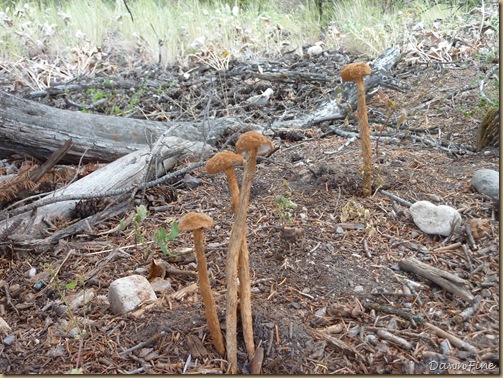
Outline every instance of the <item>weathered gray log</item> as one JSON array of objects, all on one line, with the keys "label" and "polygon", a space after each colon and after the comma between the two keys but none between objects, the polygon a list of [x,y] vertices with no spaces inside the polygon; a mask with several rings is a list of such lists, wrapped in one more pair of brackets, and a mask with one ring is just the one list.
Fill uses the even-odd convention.
[{"label": "weathered gray log", "polygon": [[[163,175],[174,167],[178,160],[190,157],[207,158],[214,151],[210,146],[201,142],[192,142],[176,137],[166,136],[156,143],[159,147],[155,156],[152,156],[151,148],[147,147],[124,156],[64,188],[57,190],[49,196],[56,197],[70,195],[77,196],[81,195],[86,198],[92,197],[93,193],[101,195],[112,190],[129,187],[143,180],[149,181]],[[40,237],[46,226],[43,220],[52,218],[56,216],[61,219],[66,219],[70,217],[78,200],[72,200],[43,205],[44,199],[40,199],[29,206],[41,205],[36,212],[27,211],[16,215],[5,221],[0,222],[0,231],[19,219],[23,219],[15,235],[10,238],[14,240],[20,240]]]},{"label": "weathered gray log", "polygon": [[424,277],[448,291],[457,295],[464,300],[471,302],[473,301],[474,297],[465,287],[469,286],[469,282],[453,274],[419,261],[411,257],[400,260],[399,265],[402,270],[414,273],[420,276]]},{"label": "weathered gray log", "polygon": [[229,118],[212,120],[211,122],[160,122],[83,113],[75,111],[57,109],[49,106],[17,97],[0,91],[0,159],[15,154],[26,154],[44,161],[53,152],[59,149],[68,139],[72,139],[74,145],[60,162],[65,163],[78,163],[84,154],[83,162],[109,162],[154,143],[169,128],[169,135],[191,141],[205,142],[212,146],[229,127],[242,127],[237,121]]}]

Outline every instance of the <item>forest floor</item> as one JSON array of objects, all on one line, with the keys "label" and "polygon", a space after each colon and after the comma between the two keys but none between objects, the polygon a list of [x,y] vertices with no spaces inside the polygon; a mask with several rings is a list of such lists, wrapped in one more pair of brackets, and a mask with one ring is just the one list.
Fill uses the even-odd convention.
[{"label": "forest floor", "polygon": [[[368,98],[369,120],[373,132],[383,128],[383,137],[372,142],[374,165],[374,195],[363,199],[361,192],[361,146],[359,140],[351,142],[330,132],[332,126],[357,131],[357,120],[330,121],[305,129],[273,132],[271,136],[278,150],[258,163],[251,194],[247,230],[251,269],[255,343],[265,348],[262,373],[318,374],[323,373],[353,374],[445,372],[437,362],[479,363],[475,367],[451,366],[449,372],[499,373],[499,206],[470,186],[474,171],[483,168],[499,170],[499,149],[491,146],[476,152],[477,129],[485,114],[478,85],[493,64],[469,59],[448,64],[408,65],[401,60],[390,73],[409,88],[403,92],[382,87]],[[0,277],[4,282],[0,314],[13,330],[14,342],[0,345],[0,372],[11,374],[51,374],[67,372],[76,367],[85,374],[140,373],[158,374],[227,372],[227,365],[211,345],[200,294],[193,290],[178,296],[170,295],[196,282],[195,275],[167,275],[173,291],[133,314],[113,315],[105,299],[111,281],[133,274],[146,275],[152,260],[162,258],[179,270],[196,272],[191,235],[182,233],[168,245],[178,259],[169,258],[152,242],[154,233],[192,210],[211,215],[217,227],[206,232],[207,255],[212,285],[222,325],[225,315],[225,259],[232,222],[227,185],[223,175],[208,175],[202,167],[189,174],[199,182],[191,187],[183,179],[148,191],[146,200],[137,200],[150,210],[136,231],[132,225],[121,231],[119,218],[104,222],[54,248],[52,253],[36,254],[29,250],[5,250],[0,256]],[[245,75],[227,77],[196,63],[190,79],[179,74],[188,68],[175,65],[165,70],[140,63],[121,70],[111,64],[110,70],[77,81],[92,88],[82,92],[36,99],[54,107],[76,110],[68,99],[81,104],[94,104],[93,112],[158,120],[192,120],[204,117],[234,116],[246,124],[263,124],[295,118],[318,108],[329,96],[339,77],[338,51],[311,57],[285,56],[281,59],[259,61],[263,71],[286,67],[327,75],[329,82],[272,83]],[[481,219],[475,246],[464,230],[448,238],[424,234],[414,225],[407,208],[378,191],[382,189],[412,203],[421,200],[452,206],[462,214],[464,225],[471,219]],[[474,314],[459,322],[456,316],[473,305],[425,279],[399,269],[398,263],[409,256],[463,278],[478,304]],[[81,309],[57,313],[58,303],[72,301],[85,278],[85,287],[94,291],[94,299]],[[241,107],[243,100],[272,86],[275,92],[266,106],[258,108]],[[0,89],[22,96],[32,90],[23,81],[14,83],[4,75]],[[136,83],[135,89],[101,88],[97,84],[111,79]],[[443,144],[442,149],[406,138],[389,136],[413,133]],[[238,335],[240,371],[249,372],[241,331]],[[450,342],[446,352],[446,338],[427,325],[432,324],[467,343]],[[295,209],[281,209],[275,200],[279,194],[298,205]],[[33,285],[41,280],[49,284],[37,292]],[[66,285],[77,280],[77,288],[71,291]],[[58,270],[57,277],[51,280],[51,272]],[[135,215],[134,208],[124,218]],[[35,277],[27,275],[35,267]],[[234,137],[226,148],[233,148]]]}]

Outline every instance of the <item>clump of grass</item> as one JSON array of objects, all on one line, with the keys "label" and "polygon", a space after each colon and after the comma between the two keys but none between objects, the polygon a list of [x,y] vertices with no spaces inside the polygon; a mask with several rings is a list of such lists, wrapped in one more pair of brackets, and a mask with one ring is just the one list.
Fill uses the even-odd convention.
[{"label": "clump of grass", "polygon": [[[389,1],[371,0],[342,0],[333,4],[331,24],[343,33],[343,45],[349,49],[361,53],[365,53],[372,57],[376,57],[386,48],[391,46],[396,47],[401,46],[414,39],[414,28],[435,29],[441,37],[452,37],[461,27],[465,27],[471,23],[489,23],[496,31],[500,28],[495,5],[489,5],[476,7],[470,2],[456,0],[450,1],[433,1],[425,2],[424,0],[406,1],[393,0]],[[437,29],[436,23],[441,19],[441,28]],[[474,40],[481,36],[474,35]],[[495,36],[496,41],[499,36]]]},{"label": "clump of grass", "polygon": [[[87,2],[76,0],[64,1],[47,0],[38,2],[13,2],[0,13],[0,54],[3,59],[13,61],[26,57],[46,57],[52,60],[56,58],[74,64],[81,54],[89,56],[98,52],[129,61],[161,62],[164,66],[196,52],[202,47],[216,54],[224,53],[239,56],[244,54],[277,55],[287,45],[301,45],[306,39],[317,40],[319,32],[316,17],[308,6],[301,6],[290,12],[281,12],[273,2],[247,2],[245,8],[233,7],[222,1],[206,2],[195,0],[176,2],[140,0],[128,3],[135,22],[133,23],[123,1],[112,2],[101,0]],[[204,38],[203,46],[195,46],[194,41]]]}]

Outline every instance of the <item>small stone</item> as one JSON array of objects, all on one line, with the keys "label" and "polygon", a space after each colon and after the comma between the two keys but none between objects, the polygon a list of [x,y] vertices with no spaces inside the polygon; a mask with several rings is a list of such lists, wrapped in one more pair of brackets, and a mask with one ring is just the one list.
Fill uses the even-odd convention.
[{"label": "small stone", "polygon": [[164,294],[169,292],[172,291],[172,287],[170,282],[160,277],[156,277],[151,281],[151,285],[153,289],[156,294]]},{"label": "small stone", "polygon": [[148,300],[156,300],[157,297],[151,285],[145,277],[137,275],[131,275],[133,276],[124,277],[114,281],[109,285],[108,297],[111,309],[114,314],[118,314],[130,311],[136,308],[141,303]]},{"label": "small stone", "polygon": [[37,269],[33,267],[29,269],[26,273],[26,277],[31,278],[33,278],[37,273]]},{"label": "small stone", "polygon": [[35,286],[33,286],[35,290],[39,291],[48,285],[47,284],[44,280],[39,280],[33,285]]},{"label": "small stone", "polygon": [[481,291],[481,295],[483,298],[487,298],[492,297],[492,294],[490,290],[488,289],[484,289]]},{"label": "small stone", "polygon": [[427,194],[426,196],[430,201],[437,202],[442,202],[442,198],[440,196],[433,194]]},{"label": "small stone", "polygon": [[321,307],[323,308],[318,309],[315,313],[316,316],[320,316],[321,317],[326,316],[327,310],[327,308],[325,307]]},{"label": "small stone", "polygon": [[472,180],[472,184],[478,192],[499,199],[499,172],[494,170],[486,169],[482,169],[475,171]]},{"label": "small stone", "polygon": [[9,346],[16,340],[16,336],[15,335],[11,335],[3,339],[3,341],[4,345]]},{"label": "small stone", "polygon": [[417,231],[413,230],[410,235],[410,237],[415,239],[416,238],[420,235],[419,234]]},{"label": "small stone", "polygon": [[354,291],[358,293],[360,293],[364,291],[364,290],[363,286],[359,285],[357,285],[354,287]]},{"label": "small stone", "polygon": [[451,207],[444,205],[435,205],[428,201],[418,201],[411,206],[409,210],[415,224],[424,232],[428,234],[436,234],[444,236],[450,235],[453,227],[455,232],[458,231],[461,224],[461,216],[457,210]]},{"label": "small stone", "polygon": [[192,189],[197,187],[198,186],[199,186],[201,181],[199,179],[192,176],[188,174],[186,174],[183,179],[183,181],[186,187]]},{"label": "small stone", "polygon": [[146,274],[148,273],[148,269],[147,268],[139,267],[134,270],[135,275],[136,274],[141,275]]}]

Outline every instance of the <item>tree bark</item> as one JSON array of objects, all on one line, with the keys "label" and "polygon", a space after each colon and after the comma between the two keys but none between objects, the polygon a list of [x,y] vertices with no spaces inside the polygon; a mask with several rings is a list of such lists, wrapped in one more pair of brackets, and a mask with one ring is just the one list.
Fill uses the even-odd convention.
[{"label": "tree bark", "polygon": [[72,139],[74,145],[60,162],[77,164],[84,154],[83,162],[110,162],[152,144],[165,132],[169,130],[168,135],[194,142],[205,142],[213,146],[229,127],[240,127],[236,120],[226,119],[211,120],[211,124],[200,122],[163,122],[99,115],[59,109],[17,97],[0,91],[0,159],[16,154],[28,155],[45,161],[51,153],[59,149],[68,139]]}]

